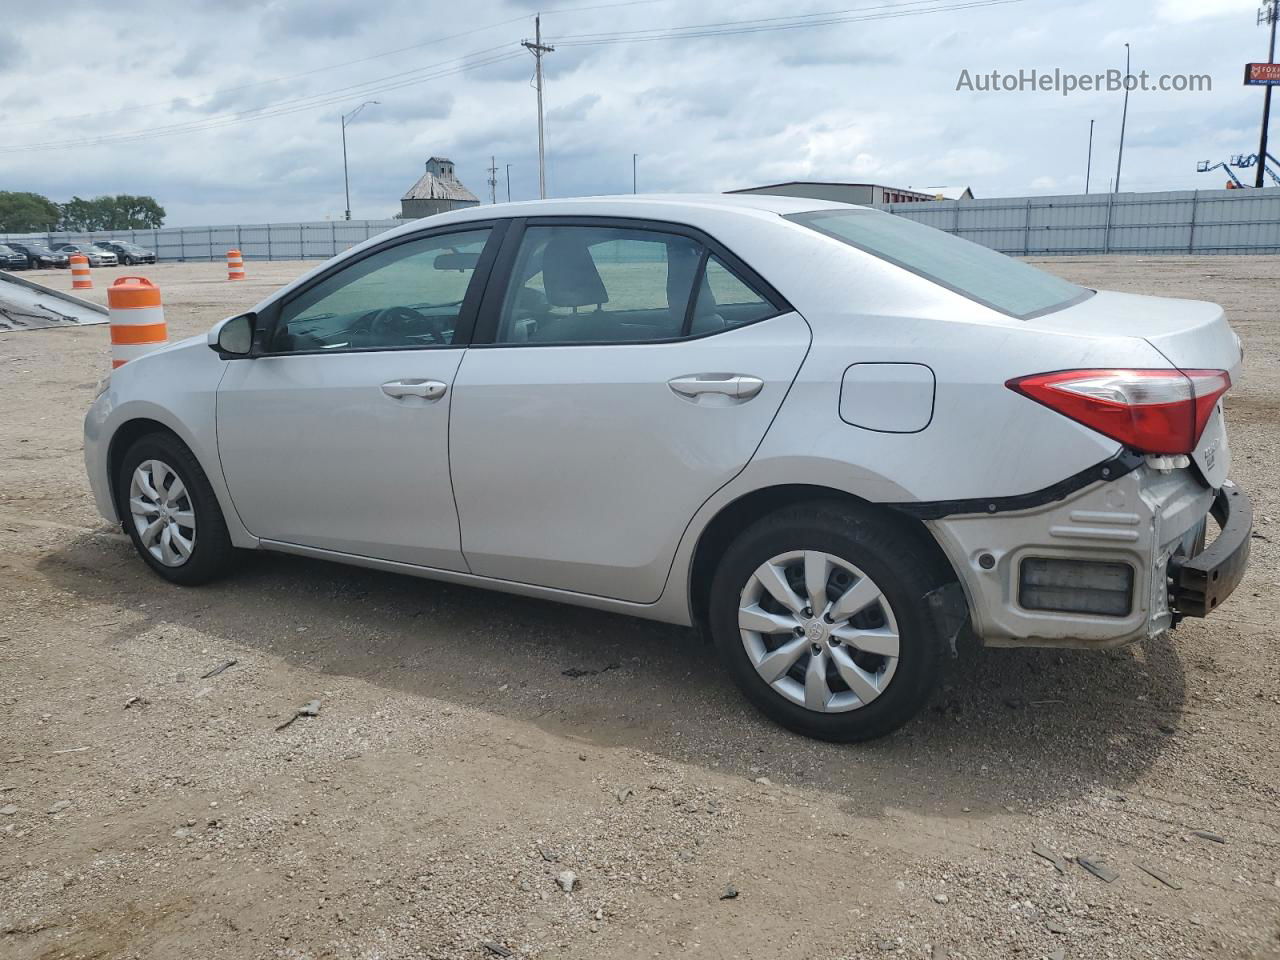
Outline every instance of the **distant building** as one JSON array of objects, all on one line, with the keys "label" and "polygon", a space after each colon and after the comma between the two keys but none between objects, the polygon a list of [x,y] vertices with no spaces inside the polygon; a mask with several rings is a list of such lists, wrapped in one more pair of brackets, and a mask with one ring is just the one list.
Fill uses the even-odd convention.
[{"label": "distant building", "polygon": [[938,186],[923,188],[924,192],[933,195],[934,199],[953,200],[971,200],[975,198],[970,187],[964,186]]},{"label": "distant building", "polygon": [[425,164],[426,171],[401,199],[400,219],[416,219],[459,208],[478,205],[481,201],[456,178],[453,162],[447,158],[431,157]]},{"label": "distant building", "polygon": [[[764,194],[834,201],[866,206],[883,206],[891,203],[932,201],[938,198],[938,191],[962,189],[968,199],[973,197],[967,188],[929,188],[925,190],[916,190],[873,184],[813,181],[790,181],[781,183],[729,191],[733,193]],[[943,198],[953,198],[948,195]]]}]

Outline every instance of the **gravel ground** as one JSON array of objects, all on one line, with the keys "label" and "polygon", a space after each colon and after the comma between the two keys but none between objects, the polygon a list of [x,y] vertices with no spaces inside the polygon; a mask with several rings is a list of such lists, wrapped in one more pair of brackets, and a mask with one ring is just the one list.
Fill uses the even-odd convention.
[{"label": "gravel ground", "polygon": [[[444,958],[517,957],[986,958],[1280,957],[1280,691],[1276,642],[1280,492],[1278,258],[1047,260],[1046,267],[1089,285],[1223,302],[1247,346],[1246,379],[1227,399],[1237,479],[1252,495],[1259,520],[1249,577],[1221,612],[1153,643],[1113,652],[975,651],[959,660],[929,709],[896,736],[846,748],[797,738],[755,716],[690,631],[518,598],[288,557],[250,555],[235,578],[199,590],[171,587],[148,573],[122,537],[95,516],[81,464],[80,418],[107,366],[107,327],[0,335],[0,897],[0,954],[7,958]],[[220,263],[142,268],[163,288],[173,337],[201,331],[309,265],[250,263],[247,283],[226,284]],[[1108,884],[1065,858],[1057,867],[1032,850],[1102,861],[1119,876]],[[303,704],[318,698],[321,710],[277,731]],[[40,278],[69,290],[66,271]],[[98,300],[112,271],[95,270]]]}]

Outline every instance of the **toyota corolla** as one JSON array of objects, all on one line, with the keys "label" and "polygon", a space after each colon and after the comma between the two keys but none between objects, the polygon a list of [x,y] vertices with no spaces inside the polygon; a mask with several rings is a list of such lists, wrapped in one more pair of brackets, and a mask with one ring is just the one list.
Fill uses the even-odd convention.
[{"label": "toyota corolla", "polygon": [[125,528],[143,561],[168,581],[196,585],[233,569],[238,548],[272,550],[535,596],[701,628],[746,696],[776,721],[815,737],[852,741],[886,734],[923,705],[961,633],[995,646],[1105,648],[1149,638],[1220,605],[1243,577],[1253,519],[1247,495],[1232,483],[1222,400],[1241,370],[1241,346],[1217,305],[1089,290],[972,243],[880,211],[808,200],[741,195],[560,200],[470,208],[411,223],[349,250],[203,335],[144,355],[115,370],[86,417],[86,465],[100,512]]}]

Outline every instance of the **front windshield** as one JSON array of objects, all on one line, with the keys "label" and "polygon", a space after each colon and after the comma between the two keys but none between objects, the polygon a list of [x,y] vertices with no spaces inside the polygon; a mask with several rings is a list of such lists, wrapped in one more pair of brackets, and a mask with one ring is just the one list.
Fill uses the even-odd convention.
[{"label": "front windshield", "polygon": [[1026,319],[1065,307],[1091,296],[1091,291],[991,249],[903,217],[868,209],[814,211],[786,216],[787,218],[932,281],[963,296],[1017,318]]}]

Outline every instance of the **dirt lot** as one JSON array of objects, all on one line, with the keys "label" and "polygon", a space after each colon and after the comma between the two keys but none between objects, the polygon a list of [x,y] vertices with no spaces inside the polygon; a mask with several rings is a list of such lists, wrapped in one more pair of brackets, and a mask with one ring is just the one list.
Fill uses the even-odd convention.
[{"label": "dirt lot", "polygon": [[[82,468],[80,419],[107,364],[107,327],[0,335],[0,954],[7,958],[478,958],[488,956],[793,958],[1280,957],[1280,599],[1280,419],[1280,259],[1113,259],[1050,261],[1049,268],[1089,285],[1223,302],[1247,345],[1247,379],[1228,398],[1237,480],[1251,492],[1259,520],[1249,579],[1213,620],[1188,622],[1170,639],[1106,654],[986,650],[958,662],[928,711],[896,736],[867,746],[841,747],[798,739],[754,715],[689,631],[490,593],[285,557],[250,555],[234,579],[189,591],[158,581],[94,512]],[[218,263],[143,268],[163,288],[172,336],[188,336],[250,303],[306,265],[250,263],[250,281],[228,285]],[[1033,846],[1105,861],[1119,876],[1107,884],[1071,861],[1059,873]],[[321,699],[321,714],[275,729],[310,699]],[[565,869],[578,876],[571,894],[555,883]],[[97,299],[113,271],[96,270]]]}]

